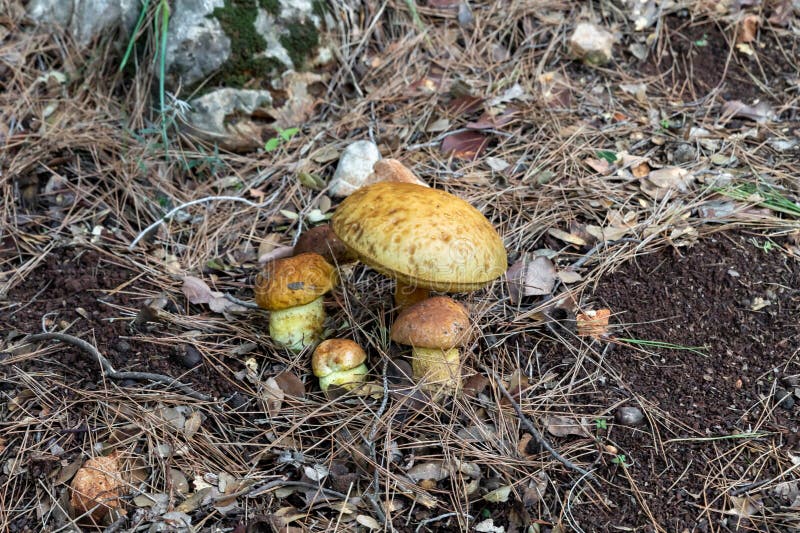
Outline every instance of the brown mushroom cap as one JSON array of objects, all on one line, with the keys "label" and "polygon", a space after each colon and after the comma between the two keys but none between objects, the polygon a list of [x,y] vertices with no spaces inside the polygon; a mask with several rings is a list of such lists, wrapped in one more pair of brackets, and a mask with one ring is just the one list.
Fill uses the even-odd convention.
[{"label": "brown mushroom cap", "polygon": [[307,304],[318,298],[330,290],[336,284],[336,273],[334,267],[327,262],[321,255],[314,253],[305,253],[294,256],[275,260],[267,264],[257,278],[255,289],[255,301],[260,307],[270,310],[280,310]]},{"label": "brown mushroom cap", "polygon": [[332,264],[340,264],[354,261],[355,257],[334,233],[329,225],[325,224],[313,228],[301,234],[294,248],[294,254],[298,255],[302,253],[316,253],[322,256],[327,261]]},{"label": "brown mushroom cap", "polygon": [[319,344],[312,357],[312,369],[315,376],[320,377],[324,377],[336,372],[340,372],[353,369],[364,363],[367,357],[364,351],[358,344],[351,340],[347,339],[328,339]]},{"label": "brown mushroom cap", "polygon": [[475,208],[463,200],[444,191],[407,183],[382,182],[359,189],[340,204],[332,219],[332,228],[341,241],[357,255],[361,261],[384,274],[410,286],[448,292],[462,292],[476,290],[503,274],[507,268],[507,256],[502,240],[489,221]]},{"label": "brown mushroom cap", "polygon": [[471,327],[468,313],[464,306],[448,297],[439,296],[426,299],[407,308],[400,313],[391,329],[391,339],[396,343],[419,348],[440,349],[446,350],[462,346],[468,341]]}]

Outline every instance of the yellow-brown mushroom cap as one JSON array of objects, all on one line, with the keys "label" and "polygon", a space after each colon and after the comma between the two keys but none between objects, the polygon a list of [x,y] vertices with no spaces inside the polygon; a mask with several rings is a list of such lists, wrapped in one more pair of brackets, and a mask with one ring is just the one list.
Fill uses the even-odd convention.
[{"label": "yellow-brown mushroom cap", "polygon": [[471,327],[468,313],[464,306],[448,297],[437,296],[421,301],[403,310],[397,318],[391,329],[391,339],[396,343],[419,348],[440,349],[446,350],[464,345],[469,339]]},{"label": "yellow-brown mushroom cap", "polygon": [[315,253],[305,253],[294,256],[275,260],[267,264],[257,278],[255,288],[255,301],[260,307],[270,310],[280,310],[307,304],[318,298],[332,289],[336,282],[336,273],[334,267],[327,262],[323,257]]},{"label": "yellow-brown mushroom cap", "polygon": [[356,343],[348,339],[328,339],[319,344],[312,356],[312,370],[315,376],[320,377],[324,377],[336,372],[351,370],[365,363],[367,357],[363,349]]},{"label": "yellow-brown mushroom cap", "polygon": [[410,286],[448,292],[460,292],[477,290],[503,274],[507,268],[507,256],[502,240],[489,221],[476,209],[465,201],[447,192],[408,183],[382,182],[359,189],[342,202],[332,217],[332,228],[341,241],[357,255],[362,262],[384,274]]}]

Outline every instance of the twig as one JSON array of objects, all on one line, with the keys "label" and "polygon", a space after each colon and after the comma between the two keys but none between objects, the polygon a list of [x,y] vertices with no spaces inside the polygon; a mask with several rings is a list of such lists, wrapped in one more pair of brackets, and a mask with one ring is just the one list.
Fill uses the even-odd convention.
[{"label": "twig", "polygon": [[593,481],[597,481],[596,477],[590,472],[580,467],[568,459],[564,457],[552,447],[543,436],[528,419],[523,412],[520,406],[503,385],[496,373],[484,365],[481,365],[486,372],[492,375],[497,385],[504,396],[511,404],[523,425],[536,441],[556,459],[568,468],[581,474],[581,476]]},{"label": "twig", "polygon": [[[277,479],[255,488],[247,492],[246,497],[251,498],[259,496],[273,489],[281,487],[292,487],[305,488],[319,491],[324,495],[338,498],[343,500],[347,500],[347,495],[337,491],[309,483],[297,481],[290,481],[281,479]],[[227,494],[225,498],[231,498]]]},{"label": "twig", "polygon": [[[372,460],[377,464],[377,456],[374,443],[378,429],[378,425],[388,405],[389,396],[388,379],[387,373],[388,369],[388,359],[384,357],[383,366],[383,377],[382,381],[383,389],[383,397],[381,405],[375,415],[375,419],[366,442],[368,446]],[[379,469],[375,467],[371,488],[374,494],[368,494],[367,496],[382,524],[388,525],[391,531],[395,531],[391,523],[387,521],[385,514],[376,500],[380,486],[379,481]]]},{"label": "twig", "polygon": [[621,238],[616,240],[599,243],[588,251],[578,260],[571,264],[569,268],[574,269],[580,268],[584,264],[596,253],[600,250],[610,246],[622,243],[641,243],[642,241],[636,238]]},{"label": "twig", "polygon": [[139,241],[157,227],[162,224],[173,215],[181,210],[191,206],[212,201],[231,201],[244,203],[251,207],[260,208],[270,204],[277,195],[273,194],[274,195],[264,202],[260,203],[253,202],[245,198],[234,196],[210,196],[190,201],[179,205],[172,209],[160,218],[141,231],[128,247],[128,250],[131,251],[135,248]]},{"label": "twig", "polygon": [[239,299],[234,296],[224,292],[224,297],[228,300],[236,304],[247,308],[254,309],[260,309],[260,307],[255,303],[251,301],[247,301]]},{"label": "twig", "polygon": [[[436,522],[453,516],[457,516],[461,513],[455,512],[450,512],[423,520],[420,522],[415,530],[415,533],[419,533],[420,530],[426,525],[430,523]],[[471,515],[463,515],[471,521],[473,517]]]},{"label": "twig", "polygon": [[177,381],[173,378],[160,374],[141,372],[119,372],[115,370],[109,360],[93,345],[77,337],[62,333],[52,333],[32,334],[24,338],[23,342],[30,343],[51,340],[57,340],[78,347],[94,357],[108,377],[115,380],[123,380],[128,379],[140,381],[148,380],[165,384],[176,388],[188,396],[203,401],[210,401],[210,397],[194,390],[187,385]]}]

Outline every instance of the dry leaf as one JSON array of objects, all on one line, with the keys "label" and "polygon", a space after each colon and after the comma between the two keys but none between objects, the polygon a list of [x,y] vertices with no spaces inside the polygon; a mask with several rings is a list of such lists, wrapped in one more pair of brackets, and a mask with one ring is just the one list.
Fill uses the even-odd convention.
[{"label": "dry leaf", "polygon": [[284,392],[278,385],[275,378],[269,377],[263,384],[261,392],[261,397],[265,404],[267,412],[270,417],[275,417],[279,412],[284,399]]},{"label": "dry leaf", "polygon": [[721,109],[720,120],[726,122],[731,118],[737,117],[752,120],[758,123],[765,123],[773,119],[775,115],[770,105],[765,102],[760,102],[754,106],[750,106],[739,100],[732,100],[724,103]]},{"label": "dry leaf", "polygon": [[740,497],[734,496],[730,496],[732,508],[725,511],[725,513],[735,515],[744,518],[748,518],[760,512],[764,506],[761,497],[757,495],[745,495]]},{"label": "dry leaf", "polygon": [[557,273],[557,276],[563,283],[568,284],[580,282],[582,280],[582,276],[578,273],[574,271],[568,270],[562,270]]},{"label": "dry leaf", "polygon": [[275,376],[275,381],[286,396],[303,399],[305,395],[305,388],[303,383],[293,372],[285,371]]},{"label": "dry leaf", "polygon": [[488,144],[489,138],[477,131],[465,131],[449,135],[444,138],[441,145],[441,151],[446,154],[452,154],[454,158],[469,160],[473,160],[479,156],[484,150]]},{"label": "dry leaf", "polygon": [[738,43],[748,43],[753,42],[756,38],[760,22],[760,17],[752,13],[747,14],[741,19],[739,27],[739,32],[737,40]]},{"label": "dry leaf", "polygon": [[408,470],[407,474],[410,479],[416,483],[427,480],[431,480],[440,481],[449,477],[450,474],[443,464],[438,462],[418,463]]},{"label": "dry leaf", "polygon": [[360,514],[356,516],[356,521],[363,526],[364,526],[371,530],[376,530],[383,529],[379,523],[376,519],[366,515]]},{"label": "dry leaf", "polygon": [[607,160],[603,159],[599,159],[588,157],[583,160],[587,165],[598,173],[604,175],[608,175],[613,171],[613,167]]},{"label": "dry leaf", "polygon": [[466,123],[466,128],[478,130],[489,129],[499,129],[511,122],[515,118],[516,110],[509,109],[498,115],[492,115],[485,112],[475,121]]},{"label": "dry leaf", "polygon": [[583,312],[579,312],[576,317],[577,327],[577,334],[580,336],[591,336],[597,338],[608,335],[608,326],[611,313],[609,309],[604,308],[596,310],[590,310]]},{"label": "dry leaf", "polygon": [[565,437],[571,435],[581,436],[582,437],[591,436],[590,432],[577,420],[569,417],[554,415],[544,417],[544,423],[548,432],[554,436],[559,437]]},{"label": "dry leaf", "polygon": [[483,498],[487,501],[494,503],[500,503],[508,501],[511,492],[512,486],[510,485],[506,485],[492,491],[486,494]]},{"label": "dry leaf", "polygon": [[577,235],[560,230],[556,228],[552,228],[547,230],[548,234],[557,239],[579,246],[583,246],[587,245],[587,241],[581,237]]},{"label": "dry leaf", "polygon": [[211,290],[209,286],[202,280],[193,276],[184,276],[182,290],[190,303],[197,304],[208,304],[211,311],[219,313],[242,312],[246,311],[246,308],[227,299],[223,293]]},{"label": "dry leaf", "polygon": [[518,303],[523,296],[549,295],[554,288],[556,277],[556,270],[551,260],[544,257],[538,257],[531,261],[524,256],[507,270],[506,277],[512,303]]}]

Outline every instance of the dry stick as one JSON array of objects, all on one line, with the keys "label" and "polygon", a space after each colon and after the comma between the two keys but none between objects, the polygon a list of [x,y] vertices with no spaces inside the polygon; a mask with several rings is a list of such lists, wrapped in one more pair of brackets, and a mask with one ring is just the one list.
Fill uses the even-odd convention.
[{"label": "dry stick", "polygon": [[177,381],[175,379],[165,375],[145,372],[119,372],[115,370],[108,359],[100,353],[96,347],[86,341],[74,336],[62,333],[44,333],[26,336],[22,341],[29,343],[50,340],[57,340],[77,347],[92,355],[101,366],[104,371],[109,378],[117,380],[129,379],[138,381],[147,380],[158,382],[177,388],[187,396],[203,401],[209,401],[211,397],[195,391],[187,385]]},{"label": "dry stick", "polygon": [[162,224],[175,214],[185,208],[195,205],[212,201],[226,201],[241,202],[246,204],[251,207],[260,208],[269,205],[277,196],[278,190],[268,199],[262,203],[253,202],[244,198],[235,196],[213,196],[201,198],[184,203],[172,209],[160,218],[141,231],[128,247],[128,250],[131,251],[135,248],[139,241],[157,227]]},{"label": "dry stick", "polygon": [[[309,483],[297,481],[290,481],[281,479],[277,479],[248,491],[244,494],[247,498],[251,498],[259,496],[275,488],[284,487],[294,487],[303,488],[320,491],[324,495],[345,500],[347,499],[347,495],[337,491]],[[230,498],[231,496],[225,495],[225,498]]]},{"label": "dry stick", "polygon": [[504,396],[511,404],[520,420],[532,437],[558,461],[568,468],[581,474],[581,476],[593,481],[597,482],[596,477],[590,472],[580,467],[560,454],[548,443],[544,437],[527,418],[523,412],[520,406],[507,390],[495,372],[484,365],[481,365],[486,372],[492,375],[497,385]]}]

